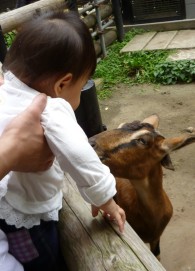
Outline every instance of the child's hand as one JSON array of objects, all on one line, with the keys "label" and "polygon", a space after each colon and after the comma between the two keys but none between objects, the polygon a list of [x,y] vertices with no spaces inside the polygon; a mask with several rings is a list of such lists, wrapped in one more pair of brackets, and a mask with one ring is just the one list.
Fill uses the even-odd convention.
[{"label": "child's hand", "polygon": [[109,217],[110,220],[115,220],[119,227],[120,232],[122,233],[124,230],[124,225],[126,218],[126,216],[124,210],[117,205],[113,199],[110,199],[109,201],[102,205],[103,206],[97,207],[92,205],[92,216],[94,217],[98,215],[99,210],[103,210],[104,212],[104,216]]}]

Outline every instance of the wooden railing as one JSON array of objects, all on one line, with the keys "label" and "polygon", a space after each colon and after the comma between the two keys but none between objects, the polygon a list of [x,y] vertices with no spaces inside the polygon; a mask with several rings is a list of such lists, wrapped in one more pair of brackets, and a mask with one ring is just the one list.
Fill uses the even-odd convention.
[{"label": "wooden railing", "polygon": [[[113,13],[112,4],[103,4],[97,5],[92,4],[86,9],[90,11],[89,15],[82,16],[83,20],[90,29],[96,29],[92,33],[92,37],[98,37],[94,40],[94,44],[97,56],[104,54],[106,57],[106,53],[104,47],[108,46],[116,40],[118,36],[121,31],[117,31],[117,28],[113,28],[107,32],[108,25],[109,27],[114,21],[110,19],[109,24],[104,25],[102,29],[100,29],[101,20],[108,19]],[[8,12],[2,13],[0,15],[0,24],[2,31],[4,34],[13,30],[13,29],[17,29],[28,20],[29,20],[35,15],[49,10],[62,9],[67,7],[67,4],[65,0],[42,0],[36,2],[17,9],[12,10]],[[91,10],[96,6],[98,6],[98,11],[101,17],[97,19],[97,15],[95,9],[92,13]],[[78,12],[83,15],[82,9]],[[121,40],[121,33],[120,38]]]},{"label": "wooden railing", "polygon": [[107,270],[112,271],[165,271],[165,270],[159,261],[155,258],[146,245],[142,241],[127,222],[125,225],[125,230],[123,234],[120,234],[116,225],[104,219],[100,213],[96,218],[92,218],[90,205],[85,202],[80,195],[74,181],[67,174],[65,178],[64,190],[63,207],[60,213],[60,220],[59,227],[62,249],[69,271],[103,271]]}]

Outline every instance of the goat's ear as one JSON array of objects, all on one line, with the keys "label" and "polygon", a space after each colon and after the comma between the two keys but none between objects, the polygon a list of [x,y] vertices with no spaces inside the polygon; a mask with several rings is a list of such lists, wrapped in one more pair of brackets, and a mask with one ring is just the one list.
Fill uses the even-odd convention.
[{"label": "goat's ear", "polygon": [[159,118],[157,114],[152,114],[152,115],[146,118],[141,122],[144,123],[148,123],[152,125],[155,129],[157,129],[159,125]]},{"label": "goat's ear", "polygon": [[161,165],[165,168],[170,170],[174,170],[174,166],[173,165],[169,154],[167,154],[161,161]]}]

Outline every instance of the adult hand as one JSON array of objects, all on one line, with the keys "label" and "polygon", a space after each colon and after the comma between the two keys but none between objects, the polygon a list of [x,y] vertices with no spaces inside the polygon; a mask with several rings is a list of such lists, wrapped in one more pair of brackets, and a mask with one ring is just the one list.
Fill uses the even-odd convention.
[{"label": "adult hand", "polygon": [[[41,114],[44,109],[46,105],[47,99],[46,95],[42,94],[36,96],[31,105],[27,109],[12,120],[5,129],[2,134],[0,138],[0,160],[6,168],[7,172],[11,170],[16,171],[27,172],[31,172],[42,171],[48,169],[52,165],[54,158],[53,154],[49,148],[43,133],[43,130],[40,123]],[[4,157],[2,156],[4,153]]]}]

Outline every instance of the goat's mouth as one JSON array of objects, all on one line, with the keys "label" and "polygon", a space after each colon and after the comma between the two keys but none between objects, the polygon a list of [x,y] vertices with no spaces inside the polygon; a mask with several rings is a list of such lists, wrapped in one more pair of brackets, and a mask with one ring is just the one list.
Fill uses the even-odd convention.
[{"label": "goat's mouth", "polygon": [[173,165],[169,154],[167,154],[161,161],[161,165],[165,168],[171,170],[175,170]]}]

